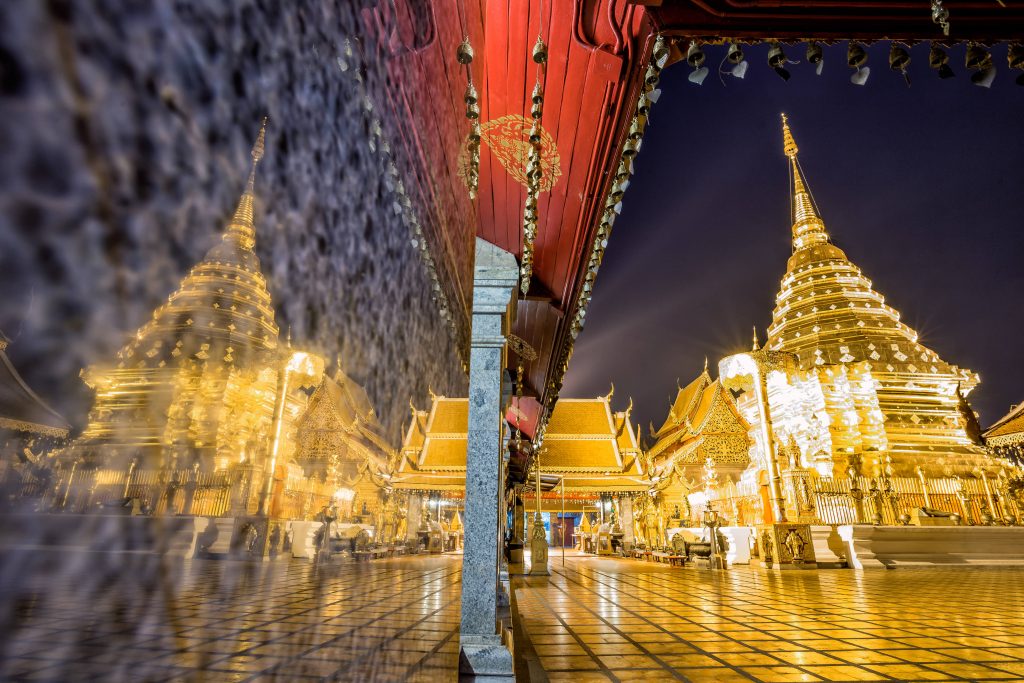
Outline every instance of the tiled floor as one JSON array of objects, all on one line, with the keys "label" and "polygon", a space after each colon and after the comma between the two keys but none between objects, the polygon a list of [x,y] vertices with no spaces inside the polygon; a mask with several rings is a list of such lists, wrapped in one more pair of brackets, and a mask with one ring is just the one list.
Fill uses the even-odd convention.
[{"label": "tiled floor", "polygon": [[348,681],[450,681],[457,677],[460,556],[398,558],[318,569],[306,561],[282,559],[262,564],[204,561],[166,565],[150,555],[76,554],[66,558],[50,552],[18,567],[8,557],[0,566],[0,680],[65,681],[280,681],[324,679]]},{"label": "tiled floor", "polygon": [[863,572],[832,570],[778,574],[738,568],[723,572],[674,568],[637,561],[567,555],[564,568],[558,551],[552,553],[550,579],[516,578],[518,609],[537,655],[552,681],[656,680],[801,682],[806,681],[873,681],[1024,680],[1024,569],[945,568]]}]

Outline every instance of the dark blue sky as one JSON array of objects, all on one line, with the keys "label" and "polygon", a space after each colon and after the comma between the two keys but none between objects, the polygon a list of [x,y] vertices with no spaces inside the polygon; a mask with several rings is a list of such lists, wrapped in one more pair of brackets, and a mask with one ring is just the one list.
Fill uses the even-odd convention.
[{"label": "dark blue sky", "polygon": [[[713,364],[724,355],[749,348],[752,324],[765,334],[779,283],[791,251],[787,167],[783,156],[779,112],[788,113],[806,175],[830,234],[927,345],[947,361],[980,372],[982,384],[969,398],[986,426],[1024,398],[1024,120],[1024,91],[1006,65],[1004,45],[994,50],[998,74],[991,90],[972,85],[963,66],[963,47],[950,51],[956,79],[941,80],[927,66],[928,46],[912,49],[911,88],[887,66],[888,42],[870,48],[871,77],[863,88],[850,84],[844,45],[827,47],[825,70],[819,78],[807,63],[792,65],[793,78],[785,83],[765,65],[766,46],[746,49],[750,67],[744,81],[728,77],[724,87],[714,72],[725,48],[707,48],[712,73],[700,87],[687,82],[689,67],[683,62],[663,73],[662,88],[599,278],[561,395],[582,397],[606,392],[613,381],[620,400],[633,396],[637,421],[662,423],[679,377],[684,384],[698,374],[707,355]],[[790,56],[803,60],[803,46],[788,49]]]}]

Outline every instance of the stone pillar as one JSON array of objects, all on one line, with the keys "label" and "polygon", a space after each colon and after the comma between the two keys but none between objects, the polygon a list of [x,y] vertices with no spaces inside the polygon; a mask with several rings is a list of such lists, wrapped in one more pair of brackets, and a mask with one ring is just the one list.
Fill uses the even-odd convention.
[{"label": "stone pillar", "polygon": [[623,533],[622,541],[625,548],[629,551],[635,543],[633,507],[633,498],[624,495],[620,497],[621,519],[621,525]]},{"label": "stone pillar", "polygon": [[417,492],[415,493],[410,493],[408,498],[407,517],[406,540],[417,542],[419,538],[418,534],[421,522],[422,504],[422,494]]},{"label": "stone pillar", "polygon": [[502,426],[501,381],[505,358],[505,335],[514,305],[513,295],[518,283],[518,264],[511,254],[478,238],[476,242],[469,382],[469,400],[465,511],[465,536],[462,583],[460,638],[460,670],[462,674],[513,676],[511,652],[503,645],[497,626],[497,595],[499,575],[500,516],[504,514],[502,499],[504,484],[501,480],[502,458]]}]

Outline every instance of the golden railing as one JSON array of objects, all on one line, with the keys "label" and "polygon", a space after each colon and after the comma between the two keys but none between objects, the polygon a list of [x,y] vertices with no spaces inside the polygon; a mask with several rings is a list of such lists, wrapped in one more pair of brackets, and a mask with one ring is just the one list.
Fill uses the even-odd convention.
[{"label": "golden railing", "polygon": [[[881,478],[859,477],[855,480],[812,477],[809,482],[810,504],[797,515],[792,504],[788,506],[791,517],[817,524],[839,525],[860,523],[905,524],[918,508],[927,508],[959,517],[963,524],[973,525],[1013,518],[1020,523],[1024,514],[1024,505],[994,479],[984,480],[972,477],[954,478],[887,477]],[[729,525],[755,526],[764,522],[763,499],[755,487],[730,483],[711,491],[707,500]],[[700,503],[692,507],[691,520],[700,520],[708,504]]]}]

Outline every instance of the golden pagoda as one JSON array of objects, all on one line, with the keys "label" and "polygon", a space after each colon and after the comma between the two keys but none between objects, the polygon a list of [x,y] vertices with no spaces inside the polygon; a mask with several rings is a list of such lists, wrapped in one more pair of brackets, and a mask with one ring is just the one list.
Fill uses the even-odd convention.
[{"label": "golden pagoda", "polygon": [[[83,378],[97,393],[87,426],[76,446],[88,463],[121,469],[134,460],[142,467],[191,467],[198,463],[203,470],[219,469],[266,452],[271,435],[279,366],[278,335],[270,294],[255,251],[254,196],[255,171],[264,151],[265,121],[251,152],[252,162],[247,185],[221,239],[187,275],[178,288],[118,353],[116,367],[93,366],[83,372]],[[286,406],[290,414],[297,406]]]},{"label": "golden pagoda", "polygon": [[[809,390],[789,392],[793,410],[780,410],[781,425],[774,404],[771,410],[781,444],[797,442],[804,460],[830,458],[838,475],[850,467],[866,475],[876,474],[885,454],[896,474],[910,474],[918,467],[935,475],[971,472],[975,467],[993,464],[979,442],[974,415],[964,399],[980,380],[977,374],[948,363],[919,342],[918,334],[900,320],[900,313],[887,304],[858,267],[831,240],[806,181],[798,157],[798,148],[783,114],[784,151],[789,160],[792,193],[791,208],[793,250],[777,296],[767,348],[794,354],[800,374],[789,379],[789,386]],[[806,418],[785,426],[784,419],[801,411]],[[807,438],[810,431],[819,432],[814,440]]]}]

